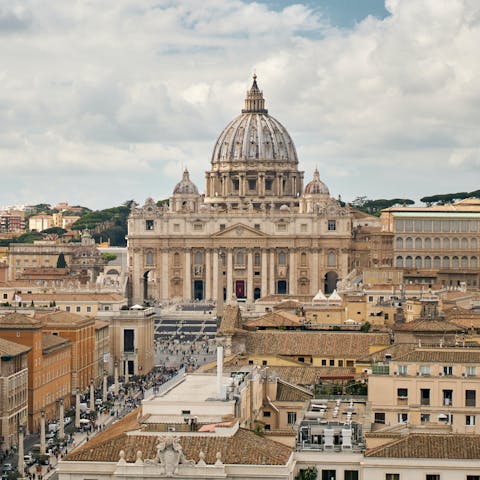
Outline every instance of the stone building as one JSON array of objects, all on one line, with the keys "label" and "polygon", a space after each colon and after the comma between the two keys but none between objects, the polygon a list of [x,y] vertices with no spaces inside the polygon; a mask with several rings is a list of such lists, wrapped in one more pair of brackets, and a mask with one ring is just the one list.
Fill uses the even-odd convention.
[{"label": "stone building", "polygon": [[17,435],[19,426],[26,426],[28,413],[28,379],[27,356],[30,349],[29,347],[0,338],[0,454],[17,444]]},{"label": "stone building", "polygon": [[304,187],[295,146],[287,130],[266,111],[263,95],[254,76],[253,84],[245,99],[245,108],[221,133],[213,149],[210,170],[206,172],[206,192],[201,195],[185,169],[182,179],[174,189],[168,205],[158,206],[150,197],[141,208],[133,204],[128,227],[129,271],[133,303],[141,303],[146,300],[231,300],[234,296],[248,303],[270,294],[316,294],[320,288],[331,294],[337,282],[348,274],[352,223],[351,210],[331,197],[328,188],[321,180],[317,169],[312,180]]}]

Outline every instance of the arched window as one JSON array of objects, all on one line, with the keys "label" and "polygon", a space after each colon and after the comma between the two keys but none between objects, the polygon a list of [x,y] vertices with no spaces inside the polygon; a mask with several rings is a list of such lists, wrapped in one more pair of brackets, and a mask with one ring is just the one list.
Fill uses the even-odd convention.
[{"label": "arched window", "polygon": [[403,257],[401,256],[397,256],[396,259],[396,267],[399,268],[403,268]]},{"label": "arched window", "polygon": [[478,242],[476,238],[472,238],[470,242],[470,249],[472,250],[476,250],[478,246]]},{"label": "arched window", "polygon": [[146,265],[150,266],[154,265],[154,256],[152,251],[150,250],[146,252]]},{"label": "arched window", "polygon": [[415,267],[418,269],[422,268],[422,258],[420,256],[416,256],[415,259]]},{"label": "arched window", "polygon": [[278,257],[278,263],[281,267],[282,266],[286,265],[286,256],[285,252],[279,252]]},{"label": "arched window", "polygon": [[302,266],[307,266],[307,254],[304,252],[301,253],[300,264]]},{"label": "arched window", "polygon": [[431,238],[427,237],[424,241],[424,247],[427,251],[428,250],[432,248],[432,243]]},{"label": "arched window", "polygon": [[426,256],[424,262],[424,267],[428,269],[429,267],[430,269],[432,265],[431,258],[430,256]]},{"label": "arched window", "polygon": [[406,240],[405,244],[406,248],[407,249],[411,250],[413,247],[413,239],[411,237],[407,237]]},{"label": "arched window", "polygon": [[203,262],[203,257],[202,253],[203,252],[197,251],[194,256],[194,264],[197,265],[201,265]]},{"label": "arched window", "polygon": [[327,265],[330,266],[335,266],[336,264],[336,256],[335,252],[332,251],[328,253],[327,261]]},{"label": "arched window", "polygon": [[406,262],[405,265],[407,268],[411,268],[413,265],[413,258],[411,256],[407,256],[406,258]]},{"label": "arched window", "polygon": [[470,268],[477,268],[478,264],[478,260],[476,256],[472,256],[474,257],[471,257],[470,262]]},{"label": "arched window", "polygon": [[433,264],[434,268],[440,268],[441,264],[441,260],[439,256],[435,256],[434,259],[434,260]]},{"label": "arched window", "polygon": [[180,255],[177,251],[175,254],[174,252],[173,262],[175,266],[179,266],[180,264]]},{"label": "arched window", "polygon": [[464,250],[468,249],[468,239],[466,238],[462,238],[461,241],[461,246],[462,250]]},{"label": "arched window", "polygon": [[443,259],[442,263],[442,267],[447,268],[451,267],[450,266],[450,257],[446,256],[444,256]]},{"label": "arched window", "polygon": [[466,256],[462,256],[461,260],[461,264],[462,268],[468,268],[468,257]]},{"label": "arched window", "polygon": [[459,247],[459,239],[457,238],[453,238],[452,241],[452,249],[457,250]]},{"label": "arched window", "polygon": [[396,240],[396,246],[397,250],[402,250],[403,248],[403,238],[399,237]]},{"label": "arched window", "polygon": [[455,268],[459,268],[459,258],[456,256],[455,255],[452,259],[452,267]]},{"label": "arched window", "polygon": [[418,237],[415,240],[415,249],[417,250],[422,249],[422,239]]},{"label": "arched window", "polygon": [[441,243],[440,238],[436,237],[435,239],[434,237],[434,248],[436,249],[440,249],[441,247]]},{"label": "arched window", "polygon": [[443,241],[443,249],[449,250],[450,248],[450,240],[448,238],[444,238]]}]

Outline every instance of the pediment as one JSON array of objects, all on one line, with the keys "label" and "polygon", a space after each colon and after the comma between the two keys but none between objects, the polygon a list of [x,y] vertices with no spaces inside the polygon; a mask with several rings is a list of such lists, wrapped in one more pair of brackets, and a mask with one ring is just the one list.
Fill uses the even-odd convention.
[{"label": "pediment", "polygon": [[244,237],[249,238],[256,237],[260,238],[267,237],[265,233],[255,229],[247,225],[241,223],[237,223],[226,228],[213,234],[213,237],[218,238],[240,238]]}]

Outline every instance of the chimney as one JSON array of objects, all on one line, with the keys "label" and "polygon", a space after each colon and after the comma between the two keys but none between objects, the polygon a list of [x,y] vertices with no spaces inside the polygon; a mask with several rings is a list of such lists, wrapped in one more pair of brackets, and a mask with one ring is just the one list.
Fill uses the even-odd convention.
[{"label": "chimney", "polygon": [[222,391],[223,363],[223,347],[218,345],[217,350],[217,397],[220,399],[224,399],[224,396]]}]

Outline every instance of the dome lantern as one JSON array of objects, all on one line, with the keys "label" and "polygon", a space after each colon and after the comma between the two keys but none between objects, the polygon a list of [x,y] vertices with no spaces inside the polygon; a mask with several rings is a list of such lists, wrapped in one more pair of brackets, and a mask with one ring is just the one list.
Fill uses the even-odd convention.
[{"label": "dome lantern", "polygon": [[256,79],[257,79],[256,73],[253,76],[253,83],[251,89],[247,91],[247,95],[245,99],[245,107],[242,111],[242,114],[247,113],[259,113],[268,114],[268,110],[265,107],[265,101],[263,97],[263,92],[258,87]]}]

